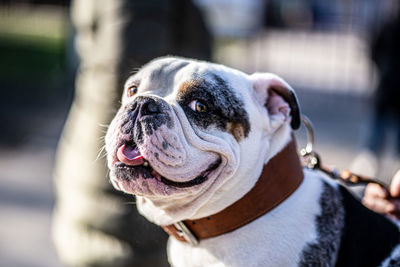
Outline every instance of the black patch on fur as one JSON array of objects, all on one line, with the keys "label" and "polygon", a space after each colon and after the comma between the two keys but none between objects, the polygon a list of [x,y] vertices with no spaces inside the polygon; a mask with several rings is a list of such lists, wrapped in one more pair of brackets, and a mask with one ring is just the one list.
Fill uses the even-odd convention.
[{"label": "black patch on fur", "polygon": [[317,241],[306,245],[306,246],[303,250],[303,254],[299,266],[333,266],[335,262],[340,243],[341,232],[344,222],[344,209],[342,205],[342,199],[340,193],[336,191],[336,189],[324,182],[323,188],[324,187],[319,203],[321,208],[321,214],[316,217],[316,223],[318,236]]},{"label": "black patch on fur", "polygon": [[[379,266],[391,253],[395,246],[399,244],[400,240],[400,235],[397,226],[385,217],[370,210],[363,205],[350,194],[345,188],[341,187],[340,190],[342,194],[345,211],[345,223],[337,262],[336,266],[366,267]],[[391,266],[399,266],[400,261],[397,257]]]},{"label": "black patch on fur", "polygon": [[[244,107],[244,103],[235,95],[234,91],[226,81],[216,74],[208,73],[208,74],[201,76],[206,78],[193,79],[195,80],[192,86],[183,91],[178,93],[177,100],[185,112],[189,120],[194,124],[205,129],[212,125],[217,127],[218,129],[225,130],[228,123],[234,123],[239,124],[243,127],[244,137],[247,137],[250,130],[250,125],[247,112]],[[207,112],[197,112],[192,110],[189,106],[190,102],[197,99],[207,106]]]},{"label": "black patch on fur", "polygon": [[169,146],[167,142],[165,141],[163,141],[162,144],[163,149],[166,150],[168,147]]},{"label": "black patch on fur", "polygon": [[143,130],[138,121],[132,131],[133,132],[132,139],[136,144],[142,144],[144,140],[144,137]]},{"label": "black patch on fur", "polygon": [[146,135],[152,135],[153,133],[153,131],[155,131],[161,126],[168,123],[166,122],[171,118],[166,114],[158,114],[160,115],[152,116],[146,116],[139,119],[139,121]]},{"label": "black patch on fur", "polygon": [[116,164],[115,172],[115,176],[119,178],[119,179],[130,180],[134,180],[139,178],[141,173],[144,179],[154,178],[152,176],[150,168],[142,166],[137,166],[131,167],[133,166],[128,166],[120,162]]}]

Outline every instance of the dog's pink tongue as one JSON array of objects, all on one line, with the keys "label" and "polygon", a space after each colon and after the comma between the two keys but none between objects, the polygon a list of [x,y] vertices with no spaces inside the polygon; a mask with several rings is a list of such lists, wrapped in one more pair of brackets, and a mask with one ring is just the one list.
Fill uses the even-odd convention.
[{"label": "dog's pink tongue", "polygon": [[117,154],[117,158],[122,162],[127,165],[134,166],[142,165],[144,163],[144,159],[139,150],[136,148],[132,146],[126,145],[124,144],[118,149]]}]

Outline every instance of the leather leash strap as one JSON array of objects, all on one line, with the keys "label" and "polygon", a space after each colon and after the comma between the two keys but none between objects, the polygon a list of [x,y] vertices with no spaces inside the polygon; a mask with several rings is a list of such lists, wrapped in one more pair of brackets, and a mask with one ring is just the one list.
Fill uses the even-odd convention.
[{"label": "leather leash strap", "polygon": [[[202,218],[195,220],[187,220],[183,221],[184,225],[197,240],[213,237],[227,233],[237,229],[247,224],[268,212],[277,206],[291,195],[300,185],[304,178],[303,170],[297,152],[296,144],[292,136],[292,141],[280,152],[269,161],[264,167],[260,177],[253,188],[249,192],[236,202],[219,212],[208,217]],[[192,243],[183,232],[174,225],[161,226],[168,234],[181,241]]]},{"label": "leather leash strap", "polygon": [[326,165],[322,164],[319,154],[312,150],[309,152],[302,152],[302,157],[303,165],[312,170],[317,170],[321,171],[326,174],[331,178],[350,186],[353,185],[358,185],[362,184],[366,185],[370,183],[374,183],[379,185],[385,190],[389,193],[389,186],[385,183],[377,179],[357,174],[354,173],[348,170],[344,170],[340,171],[334,167],[330,167]]}]

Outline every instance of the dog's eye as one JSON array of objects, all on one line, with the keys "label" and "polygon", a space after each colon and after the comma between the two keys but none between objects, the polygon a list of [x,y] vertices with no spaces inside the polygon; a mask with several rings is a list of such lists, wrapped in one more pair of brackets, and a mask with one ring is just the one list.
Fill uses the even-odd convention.
[{"label": "dog's eye", "polygon": [[189,105],[189,106],[193,111],[200,112],[206,112],[207,110],[207,106],[205,104],[198,100],[193,100]]},{"label": "dog's eye", "polygon": [[127,96],[130,97],[131,97],[137,93],[137,86],[133,85],[134,86],[130,86],[127,90]]}]

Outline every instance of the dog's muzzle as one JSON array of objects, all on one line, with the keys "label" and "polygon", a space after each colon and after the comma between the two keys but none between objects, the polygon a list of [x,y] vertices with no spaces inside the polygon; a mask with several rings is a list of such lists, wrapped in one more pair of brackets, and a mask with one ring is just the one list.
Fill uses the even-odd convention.
[{"label": "dog's muzzle", "polygon": [[[179,122],[173,120],[174,114],[172,108],[163,99],[156,96],[137,96],[132,103],[127,104],[120,115],[121,117],[120,131],[123,137],[118,140],[115,147],[115,159],[112,169],[112,176],[120,183],[115,186],[124,191],[146,195],[155,193],[158,194],[168,194],[172,189],[183,188],[187,188],[199,185],[208,180],[210,174],[220,166],[222,161],[219,156],[209,155],[207,160],[203,160],[205,164],[201,165],[197,174],[189,173],[189,177],[186,180],[182,173],[164,174],[173,169],[183,169],[193,163],[188,157],[187,153],[187,144],[180,130]],[[165,186],[171,187],[167,190]]]}]

